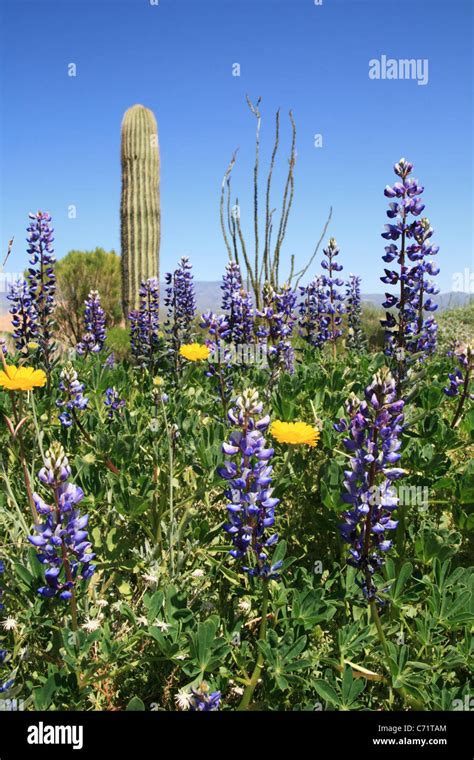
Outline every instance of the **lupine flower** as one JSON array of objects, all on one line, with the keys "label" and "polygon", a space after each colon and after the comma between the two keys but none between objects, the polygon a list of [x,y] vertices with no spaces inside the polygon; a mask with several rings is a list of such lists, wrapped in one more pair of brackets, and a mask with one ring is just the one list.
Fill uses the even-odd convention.
[{"label": "lupine flower", "polygon": [[112,387],[113,388],[108,388],[105,392],[104,404],[108,409],[108,416],[111,420],[115,418],[120,415],[121,410],[125,405],[126,403],[124,399],[121,399],[116,389]]},{"label": "lupine flower", "polygon": [[38,559],[44,565],[46,585],[39,588],[38,593],[44,597],[58,597],[64,600],[71,599],[77,579],[81,578],[85,580],[91,577],[96,567],[91,563],[95,556],[91,551],[91,545],[87,534],[88,515],[81,515],[77,506],[84,497],[82,489],[69,482],[71,471],[67,457],[62,446],[58,443],[53,443],[46,454],[43,468],[38,473],[39,480],[53,491],[53,503],[49,504],[37,493],[32,494],[39,515],[45,516],[45,522],[34,527],[37,535],[29,536],[29,540],[38,550]]},{"label": "lupine flower", "polygon": [[237,263],[231,262],[226,267],[226,271],[223,277],[223,282],[220,289],[223,291],[222,308],[226,315],[230,330],[228,341],[233,343],[235,346],[252,344],[255,340],[254,327],[254,311],[251,297],[246,291],[243,286],[240,268]]},{"label": "lupine flower", "polygon": [[269,285],[265,286],[263,292],[263,309],[256,314],[263,320],[258,326],[256,330],[257,337],[268,344],[267,356],[274,371],[282,370],[290,373],[294,373],[294,353],[291,338],[296,320],[295,309],[297,298],[295,291],[286,283],[280,291],[276,291]]},{"label": "lupine flower", "polygon": [[137,362],[143,366],[152,368],[159,345],[159,281],[155,276],[141,283],[139,291],[139,310],[130,313],[129,318],[131,325],[131,341],[132,353]]},{"label": "lupine flower", "polygon": [[286,422],[277,420],[271,423],[270,433],[278,442],[293,445],[307,445],[311,447],[316,447],[321,433],[316,429],[308,424],[303,422]]},{"label": "lupine flower", "polygon": [[241,568],[250,575],[267,579],[279,577],[277,572],[282,564],[281,560],[272,565],[268,555],[268,549],[277,543],[279,536],[275,533],[268,535],[267,531],[275,524],[274,510],[280,500],[272,496],[272,467],[269,463],[275,451],[266,445],[263,434],[268,428],[270,421],[268,415],[262,417],[263,404],[258,400],[258,391],[250,388],[237,398],[234,408],[228,412],[229,421],[238,428],[231,433],[228,441],[223,443],[222,448],[223,453],[230,458],[218,470],[219,475],[228,483],[225,494],[229,501],[227,508],[229,521],[224,528],[232,540],[233,548],[230,552],[231,556],[238,560],[248,557],[253,560],[249,565]]},{"label": "lupine flower", "polygon": [[106,359],[103,366],[108,369],[114,369],[116,363],[114,351],[113,353],[112,351]]},{"label": "lupine flower", "polygon": [[[387,264],[396,260],[400,270],[385,269],[385,274],[381,279],[386,285],[399,285],[399,293],[395,295],[387,292],[383,306],[387,309],[386,318],[380,322],[385,329],[385,354],[396,356],[402,376],[409,354],[431,353],[435,350],[437,326],[432,315],[425,318],[424,311],[429,314],[438,308],[429,296],[436,295],[440,290],[424,275],[435,276],[439,271],[428,257],[437,255],[439,248],[430,243],[433,231],[427,219],[417,219],[425,207],[419,199],[424,190],[417,180],[410,177],[414,165],[402,158],[393,169],[402,181],[386,187],[384,193],[386,197],[397,199],[390,202],[387,216],[395,222],[385,225],[385,231],[382,235],[388,242],[383,259]],[[410,223],[410,215],[416,217]]]},{"label": "lupine flower", "polygon": [[231,352],[228,344],[228,340],[231,333],[228,318],[224,315],[217,316],[214,312],[208,311],[202,315],[200,326],[207,329],[210,336],[206,341],[206,345],[209,351],[209,356],[210,360],[206,368],[205,374],[216,381],[219,397],[226,412],[227,404],[232,391],[232,377],[230,371],[232,364]]},{"label": "lupine flower", "polygon": [[166,293],[164,302],[167,309],[167,320],[165,324],[165,330],[169,337],[170,351],[174,357],[177,371],[180,371],[179,356],[180,346],[184,343],[189,343],[191,336],[192,324],[195,317],[196,305],[196,298],[191,265],[187,257],[182,257],[176,270],[165,275]]},{"label": "lupine flower", "polygon": [[301,301],[299,307],[299,335],[310,345],[316,347],[321,347],[327,339],[327,318],[325,317],[327,301],[326,291],[323,284],[323,276],[317,276],[306,286],[300,286]]},{"label": "lupine flower", "polygon": [[76,350],[79,355],[87,355],[90,353],[99,353],[103,348],[106,340],[105,321],[105,313],[101,305],[100,296],[97,290],[91,290],[85,302],[84,324],[85,326],[85,333],[82,338],[81,342],[77,345]]},{"label": "lupine flower", "polygon": [[8,351],[6,343],[6,341],[4,338],[0,337],[0,351],[3,355],[5,358],[8,354]]},{"label": "lupine flower", "polygon": [[361,323],[361,290],[360,288],[361,278],[355,275],[351,274],[346,284],[346,300],[347,326],[348,326],[346,343],[349,348],[358,351],[362,350],[365,344]]},{"label": "lupine flower", "polygon": [[11,285],[7,297],[12,302],[8,312],[12,315],[11,322],[13,329],[12,336],[15,342],[15,346],[19,351],[23,351],[31,341],[36,341],[38,337],[38,326],[37,322],[38,318],[33,298],[26,280],[21,278]]},{"label": "lupine flower", "polygon": [[194,343],[181,346],[179,350],[180,355],[192,362],[205,360],[209,358],[210,350],[208,346],[197,343]]},{"label": "lupine flower", "polygon": [[210,693],[207,684],[203,682],[200,685],[198,689],[192,688],[189,704],[189,709],[192,711],[216,711],[219,709],[221,697],[221,692],[217,691]]},{"label": "lupine flower", "polygon": [[351,506],[343,515],[345,521],[341,527],[341,538],[350,545],[348,563],[359,570],[358,583],[369,601],[376,599],[380,601],[373,578],[374,573],[380,569],[383,563],[382,554],[389,550],[392,544],[386,533],[395,529],[398,523],[393,517],[393,512],[397,507],[399,501],[392,483],[404,476],[404,471],[395,465],[399,462],[401,444],[399,437],[403,427],[403,400],[397,400],[396,382],[386,367],[373,376],[372,382],[365,390],[365,398],[362,402],[352,394],[345,406],[350,419],[342,419],[334,426],[336,430],[347,434],[343,442],[350,455],[350,467],[345,473],[343,500]]},{"label": "lupine flower", "polygon": [[472,384],[472,375],[474,368],[474,353],[472,347],[461,344],[456,344],[454,351],[449,354],[455,356],[460,366],[455,368],[453,372],[448,375],[450,385],[444,388],[444,393],[450,397],[459,397],[458,405],[450,427],[455,427],[461,418],[464,404],[467,399],[474,400],[474,394],[471,390]]},{"label": "lupine flower", "polygon": [[53,349],[52,334],[54,325],[53,316],[55,305],[56,277],[54,271],[55,260],[53,246],[53,229],[50,224],[51,216],[45,212],[39,211],[35,214],[29,214],[30,223],[27,229],[28,235],[28,253],[30,257],[30,263],[27,276],[30,295],[33,299],[37,320],[38,331],[36,340],[39,344],[42,358],[49,368],[51,353]]},{"label": "lupine flower", "polygon": [[322,279],[322,284],[325,291],[325,314],[321,321],[322,327],[322,338],[333,343],[333,350],[335,353],[336,341],[342,334],[341,324],[344,311],[343,296],[339,290],[345,282],[336,274],[342,270],[343,266],[335,260],[340,251],[334,238],[330,238],[327,249],[323,249],[323,253],[326,258],[321,261],[321,265],[327,274],[323,274]]},{"label": "lupine flower", "polygon": [[63,397],[56,400],[57,407],[64,409],[59,418],[62,425],[67,428],[73,424],[73,416],[70,412],[76,409],[82,411],[88,407],[88,398],[83,395],[84,388],[84,384],[79,382],[77,373],[74,368],[71,362],[69,361],[61,372],[60,377],[59,389]]},{"label": "lupine flower", "polygon": [[37,387],[44,387],[47,379],[43,370],[35,370],[34,368],[25,366],[17,367],[5,364],[4,369],[0,371],[0,386],[8,390],[30,391]]}]

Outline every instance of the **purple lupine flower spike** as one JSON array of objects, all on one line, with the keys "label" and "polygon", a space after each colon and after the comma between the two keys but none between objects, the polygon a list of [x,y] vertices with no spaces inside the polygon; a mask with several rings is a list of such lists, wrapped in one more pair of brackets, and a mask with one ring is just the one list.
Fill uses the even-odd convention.
[{"label": "purple lupine flower spike", "polygon": [[129,318],[131,326],[131,342],[132,354],[137,363],[144,367],[152,369],[159,346],[159,282],[157,278],[153,277],[141,283],[139,291],[139,309],[130,313]]},{"label": "purple lupine flower spike", "polygon": [[196,299],[192,267],[187,257],[182,257],[176,270],[165,275],[166,293],[164,302],[167,309],[167,320],[165,324],[165,331],[168,336],[169,348],[174,360],[176,370],[181,371],[181,359],[179,351],[181,345],[190,342],[193,322],[196,314]]},{"label": "purple lupine flower spike", "polygon": [[105,324],[106,322],[105,313],[101,305],[99,291],[91,290],[85,302],[85,309],[84,318],[85,332],[79,344],[77,345],[76,350],[79,355],[87,355],[91,353],[98,353],[103,349],[106,338]]},{"label": "purple lupine flower spike", "polygon": [[327,297],[323,282],[323,276],[317,276],[306,286],[300,286],[301,301],[299,307],[299,335],[310,345],[319,348],[323,346],[327,338],[324,320],[326,311]]},{"label": "purple lupine flower spike", "polygon": [[27,349],[29,343],[38,341],[38,317],[33,298],[26,280],[21,278],[14,283],[10,287],[7,298],[12,302],[8,312],[12,315],[11,322],[13,329],[12,336],[15,342],[16,348],[20,351]]},{"label": "purple lupine flower spike", "polygon": [[343,266],[335,260],[339,254],[340,250],[335,239],[331,237],[327,248],[322,250],[325,257],[320,264],[327,274],[323,274],[322,279],[326,294],[326,313],[322,320],[323,334],[325,340],[333,344],[333,350],[335,353],[336,341],[342,334],[341,324],[344,311],[344,297],[340,289],[344,283],[343,279],[338,276],[338,273],[342,271]]},{"label": "purple lupine flower spike", "polygon": [[88,398],[83,395],[84,388],[84,384],[79,382],[77,373],[74,368],[71,362],[68,362],[61,372],[60,377],[59,389],[61,392],[61,397],[56,400],[56,406],[64,410],[59,417],[61,424],[65,427],[71,427],[74,421],[75,410],[82,411],[88,407]]},{"label": "purple lupine flower spike", "polygon": [[347,328],[348,326],[346,345],[351,349],[358,351],[363,350],[365,343],[361,321],[361,278],[355,275],[351,274],[346,285],[346,298]]},{"label": "purple lupine flower spike", "polygon": [[37,493],[32,494],[39,515],[45,516],[45,521],[35,526],[36,535],[29,536],[29,540],[38,550],[38,558],[45,568],[45,576],[46,584],[37,590],[42,597],[58,597],[64,600],[71,599],[78,579],[86,580],[92,576],[96,567],[92,562],[96,554],[92,553],[87,531],[88,515],[82,515],[77,506],[84,496],[82,489],[68,481],[71,471],[67,457],[61,444],[54,442],[46,453],[44,466],[38,474],[39,480],[51,488],[54,497],[52,505],[48,503]]},{"label": "purple lupine flower spike", "polygon": [[440,292],[429,278],[438,274],[439,270],[430,258],[438,253],[439,248],[430,242],[433,231],[427,218],[417,219],[425,207],[419,198],[425,189],[410,175],[414,166],[402,158],[393,169],[401,181],[385,188],[384,195],[395,201],[390,202],[387,216],[394,222],[385,226],[385,231],[382,235],[389,243],[385,249],[384,262],[389,264],[395,261],[400,269],[385,269],[385,274],[381,279],[385,284],[399,287],[397,295],[387,292],[383,306],[387,310],[385,319],[380,322],[385,329],[385,353],[390,356],[394,355],[398,362],[400,379],[404,377],[406,367],[412,355],[424,356],[433,353],[436,347],[437,324],[432,314],[437,308],[431,297]]},{"label": "purple lupine flower spike", "polygon": [[343,442],[350,455],[350,467],[345,473],[343,501],[350,505],[350,509],[343,514],[344,522],[340,529],[343,540],[350,545],[348,563],[358,570],[358,583],[369,601],[382,600],[377,595],[377,588],[372,577],[383,565],[382,555],[393,545],[386,532],[395,530],[398,523],[393,518],[393,512],[397,507],[399,500],[392,483],[405,475],[404,470],[396,466],[400,459],[401,442],[399,438],[403,428],[403,400],[397,400],[396,382],[387,368],[382,368],[373,378],[372,382],[365,390],[365,398],[362,402],[352,394],[346,405],[349,420],[343,418],[334,426],[337,431],[346,434]]},{"label": "purple lupine flower spike", "polygon": [[274,374],[284,371],[290,373],[294,373],[294,353],[291,338],[296,320],[295,308],[297,299],[297,295],[290,285],[285,284],[279,291],[275,291],[271,286],[265,285],[263,292],[263,309],[256,314],[263,320],[256,329],[256,335],[260,341],[267,343],[267,354],[271,368]]},{"label": "purple lupine flower spike", "polygon": [[38,335],[36,339],[39,345],[40,354],[48,371],[51,363],[51,357],[54,346],[52,337],[54,325],[53,315],[55,306],[56,279],[54,271],[55,259],[53,246],[53,229],[51,225],[51,216],[46,212],[39,211],[35,214],[29,214],[30,223],[27,229],[28,235],[28,247],[27,251],[30,257],[30,263],[27,276],[29,292],[32,298],[37,316]]},{"label": "purple lupine flower spike", "polygon": [[248,345],[255,342],[255,327],[254,323],[255,315],[251,297],[246,291],[243,286],[241,273],[239,265],[234,262],[230,262],[226,267],[226,271],[223,277],[221,288],[223,292],[222,303],[222,308],[226,315],[230,330],[228,341],[232,343],[236,346]]},{"label": "purple lupine flower spike", "polygon": [[233,548],[230,552],[231,556],[240,561],[245,560],[250,563],[241,568],[250,575],[266,579],[277,578],[282,562],[272,563],[267,550],[278,542],[278,534],[268,532],[275,522],[275,508],[280,500],[272,496],[272,467],[270,463],[274,450],[266,445],[263,433],[267,430],[271,418],[262,415],[263,404],[259,400],[257,390],[247,389],[237,400],[234,407],[228,413],[229,421],[238,428],[232,432],[228,440],[222,444],[222,451],[228,458],[218,470],[218,474],[227,482],[226,496],[229,502],[227,506],[228,523],[223,527],[232,540]]},{"label": "purple lupine flower spike", "polygon": [[113,388],[108,388],[105,392],[104,404],[108,410],[108,417],[110,420],[117,419],[120,415],[123,408],[126,404],[125,400],[121,399],[116,389],[112,387]]}]

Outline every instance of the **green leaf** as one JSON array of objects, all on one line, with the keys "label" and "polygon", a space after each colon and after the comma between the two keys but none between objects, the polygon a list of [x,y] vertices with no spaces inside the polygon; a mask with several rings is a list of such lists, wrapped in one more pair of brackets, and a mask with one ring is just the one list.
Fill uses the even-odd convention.
[{"label": "green leaf", "polygon": [[338,695],[334,689],[327,682],[320,680],[316,680],[313,685],[319,695],[327,702],[335,706],[340,706],[340,700]]},{"label": "green leaf", "polygon": [[126,711],[145,711],[145,706],[143,702],[139,697],[135,696],[128,702],[126,709]]}]

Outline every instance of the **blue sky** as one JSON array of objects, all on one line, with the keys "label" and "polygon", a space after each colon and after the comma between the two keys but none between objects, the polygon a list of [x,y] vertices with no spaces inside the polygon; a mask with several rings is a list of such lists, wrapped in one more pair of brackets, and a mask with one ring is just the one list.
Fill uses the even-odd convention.
[{"label": "blue sky", "polygon": [[[124,110],[138,102],[152,109],[158,121],[161,158],[162,239],[161,272],[169,270],[181,255],[191,256],[197,279],[218,280],[227,259],[220,233],[218,207],[221,179],[234,148],[240,147],[233,181],[240,200],[242,221],[250,239],[254,120],[245,103],[245,95],[262,98],[262,171],[271,151],[275,109],[282,108],[281,171],[274,173],[274,205],[278,205],[291,133],[285,113],[292,107],[296,121],[298,153],[294,207],[285,247],[284,264],[293,252],[299,265],[309,257],[332,204],[334,216],[329,232],[338,239],[344,271],[362,275],[364,292],[380,291],[386,201],[382,188],[394,180],[392,164],[404,155],[415,164],[415,174],[425,187],[424,201],[439,246],[440,289],[451,290],[453,274],[472,266],[472,4],[466,0],[396,0],[323,0],[321,7],[309,0],[160,0],[156,7],[147,0],[64,0],[60,2],[0,0],[1,86],[0,193],[0,241],[3,252],[11,235],[15,235],[14,252],[6,269],[21,272],[26,262],[24,231],[29,210],[47,209],[54,217],[58,258],[71,249],[119,248],[120,126]],[[369,80],[369,59],[382,57],[428,59],[429,83],[423,86],[412,80]],[[75,204],[78,218],[68,219],[68,205]],[[314,134],[322,134],[323,148],[314,148]],[[69,78],[67,66],[75,62],[78,76]],[[232,77],[232,64],[240,63],[241,77]]]}]

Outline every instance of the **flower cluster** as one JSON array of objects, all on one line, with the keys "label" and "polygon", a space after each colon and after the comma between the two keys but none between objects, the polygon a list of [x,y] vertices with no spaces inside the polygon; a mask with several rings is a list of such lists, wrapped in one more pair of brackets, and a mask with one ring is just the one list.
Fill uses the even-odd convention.
[{"label": "flower cluster", "polygon": [[341,278],[337,276],[338,272],[342,271],[343,266],[335,260],[340,251],[334,238],[330,238],[327,249],[323,249],[323,253],[326,258],[321,261],[321,265],[327,274],[323,274],[322,279],[322,284],[324,293],[323,300],[324,316],[321,320],[321,337],[324,343],[326,341],[332,342],[335,346],[336,341],[342,334],[341,324],[344,311],[344,297],[342,293],[339,289],[343,286],[344,282]]},{"label": "flower cluster", "polygon": [[35,526],[36,535],[29,536],[29,540],[38,550],[38,559],[45,567],[45,576],[46,584],[37,590],[42,597],[58,597],[64,600],[72,599],[77,578],[85,580],[91,577],[95,570],[95,565],[91,563],[95,556],[91,551],[91,545],[87,534],[88,515],[81,515],[77,507],[84,495],[82,489],[68,481],[71,474],[71,469],[63,447],[58,443],[53,443],[46,453],[44,466],[38,474],[39,479],[53,491],[53,503],[49,504],[37,493],[32,494],[39,515],[45,516],[45,521]]},{"label": "flower cluster", "polygon": [[27,276],[29,293],[33,300],[37,319],[37,339],[42,357],[45,363],[49,367],[53,347],[52,334],[54,325],[53,316],[55,305],[56,277],[54,272],[55,258],[52,244],[54,239],[51,224],[51,216],[45,212],[39,211],[35,214],[29,214],[30,223],[27,229],[28,235],[28,247],[27,251],[30,257],[30,263]]},{"label": "flower cluster", "polygon": [[26,280],[21,278],[10,286],[7,298],[12,302],[8,312],[11,314],[11,322],[13,329],[12,336],[15,342],[16,348],[21,351],[25,350],[31,342],[36,342],[38,338],[38,326],[37,322],[38,318],[33,298]]},{"label": "flower cluster", "polygon": [[131,325],[131,343],[132,353],[136,361],[143,366],[152,367],[159,344],[159,280],[154,277],[142,282],[139,291],[139,309],[130,313],[129,318]]},{"label": "flower cluster", "polygon": [[236,399],[235,406],[228,413],[229,421],[239,428],[231,433],[228,441],[223,443],[222,448],[223,453],[230,458],[218,470],[219,475],[227,482],[226,497],[229,502],[227,506],[228,520],[224,527],[232,540],[233,548],[229,554],[239,561],[249,555],[255,560],[249,565],[241,568],[250,575],[265,578],[277,578],[281,562],[272,564],[268,557],[267,550],[278,542],[278,536],[275,532],[268,537],[267,530],[273,526],[275,520],[274,511],[280,500],[272,496],[272,468],[270,462],[275,450],[266,446],[263,434],[268,428],[270,420],[268,415],[261,417],[263,405],[258,398],[258,391],[249,389]]},{"label": "flower cluster", "polygon": [[221,288],[223,292],[222,303],[222,308],[226,315],[230,330],[228,340],[237,346],[252,344],[255,340],[254,329],[254,311],[251,297],[243,287],[241,273],[239,265],[234,262],[230,262],[226,267],[226,271],[223,277]]},{"label": "flower cluster", "polygon": [[301,301],[299,307],[299,335],[310,345],[316,347],[320,347],[324,344],[326,337],[326,328],[325,330],[326,293],[323,284],[323,276],[317,276],[306,286],[300,286]]},{"label": "flower cluster", "polygon": [[196,298],[191,265],[187,257],[182,257],[176,270],[165,275],[166,293],[164,302],[167,309],[167,320],[165,324],[165,331],[169,335],[170,349],[178,365],[179,349],[183,342],[189,342],[196,309]]},{"label": "flower cluster", "polygon": [[91,290],[85,302],[84,322],[85,328],[85,333],[76,348],[78,355],[87,355],[90,353],[98,353],[103,349],[106,338],[105,324],[106,322],[105,313],[101,305],[100,294],[95,290]]},{"label": "flower cluster", "polygon": [[437,308],[431,297],[440,291],[429,278],[438,274],[439,270],[428,257],[436,255],[439,249],[430,242],[433,231],[427,218],[417,219],[425,207],[419,198],[425,189],[411,176],[413,165],[403,158],[394,167],[394,171],[401,181],[385,188],[384,195],[392,200],[386,215],[394,222],[386,225],[382,237],[388,241],[383,259],[387,264],[396,261],[400,270],[386,269],[381,279],[385,284],[399,286],[399,291],[396,295],[387,292],[383,307],[388,310],[385,319],[380,322],[385,329],[385,354],[395,356],[401,365],[407,361],[407,354],[432,353],[436,346],[437,324],[431,315]]},{"label": "flower cluster", "polygon": [[83,395],[84,388],[84,384],[79,382],[77,373],[74,368],[71,362],[67,362],[60,375],[59,389],[63,396],[55,401],[58,408],[63,408],[64,410],[59,417],[61,423],[65,428],[69,427],[73,424],[74,410],[82,411],[88,407],[88,398]]},{"label": "flower cluster", "polygon": [[118,393],[115,388],[110,387],[105,391],[104,398],[104,404],[108,410],[108,418],[111,420],[116,419],[120,414],[122,409],[126,403],[124,399],[121,399]]},{"label": "flower cluster", "polygon": [[271,286],[265,286],[263,293],[263,309],[256,314],[262,319],[256,330],[257,337],[268,344],[267,356],[273,369],[277,370],[283,370],[290,373],[294,373],[294,350],[291,342],[291,338],[296,320],[295,310],[297,295],[290,285],[286,284],[279,291],[275,291]]},{"label": "flower cluster", "polygon": [[346,302],[347,324],[347,338],[346,343],[349,348],[358,351],[364,348],[364,337],[361,324],[361,278],[355,275],[351,274],[346,284]]},{"label": "flower cluster", "polygon": [[381,553],[388,551],[393,543],[384,534],[395,529],[398,523],[392,515],[398,504],[398,498],[392,482],[404,476],[403,469],[392,466],[399,461],[401,442],[399,438],[403,424],[403,400],[397,400],[395,380],[386,367],[373,376],[373,381],[365,390],[365,398],[363,402],[352,395],[345,406],[350,420],[342,419],[334,426],[337,431],[347,433],[343,443],[350,454],[350,468],[345,473],[343,501],[350,505],[350,509],[344,513],[344,522],[341,528],[342,539],[350,545],[348,563],[358,569],[361,577],[357,580],[367,599],[371,601],[377,598],[373,575],[383,564]]}]

